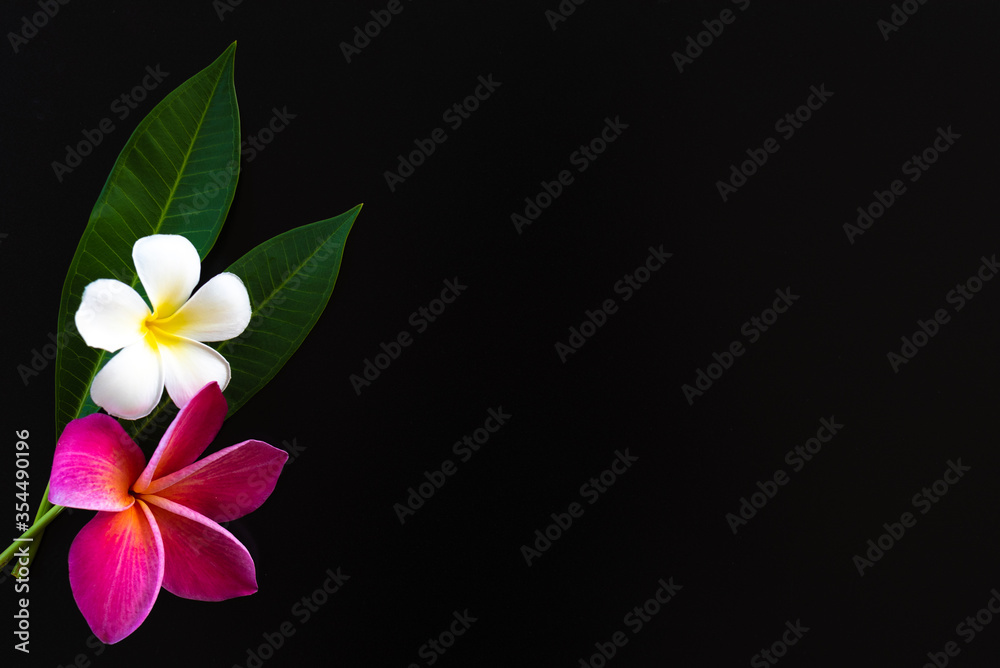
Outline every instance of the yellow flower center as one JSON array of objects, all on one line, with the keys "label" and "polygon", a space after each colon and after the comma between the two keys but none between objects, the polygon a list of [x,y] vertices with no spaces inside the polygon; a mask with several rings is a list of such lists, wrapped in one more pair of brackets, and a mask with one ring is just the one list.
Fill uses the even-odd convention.
[{"label": "yellow flower center", "polygon": [[141,329],[143,336],[148,332],[153,334],[156,339],[161,340],[165,337],[173,336],[173,332],[180,323],[183,318],[177,318],[178,312],[175,312],[169,316],[165,317],[158,317],[158,312],[155,311],[143,320]]}]

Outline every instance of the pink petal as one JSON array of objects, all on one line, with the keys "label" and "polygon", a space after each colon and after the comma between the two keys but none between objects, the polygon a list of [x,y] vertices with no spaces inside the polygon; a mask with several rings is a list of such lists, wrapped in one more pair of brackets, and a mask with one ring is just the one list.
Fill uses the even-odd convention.
[{"label": "pink petal", "polygon": [[120,511],[131,507],[135,501],[128,491],[144,467],[145,459],[141,451],[114,418],[103,414],[94,414],[84,418],[71,421],[64,430],[57,443],[50,482],[50,500],[57,505],[100,511]]},{"label": "pink petal", "polygon": [[257,591],[254,563],[246,548],[231,534],[213,521],[181,505],[154,495],[142,497],[148,504],[159,526],[163,540],[166,566],[162,585],[167,591],[184,598],[206,601],[218,601],[251,594]]},{"label": "pink petal", "polygon": [[168,475],[194,462],[205,450],[217,434],[225,418],[228,407],[217,383],[208,383],[178,413],[161,439],[148,464],[133,485],[133,490],[139,493],[146,493],[151,481]]},{"label": "pink petal", "polygon": [[80,610],[93,631],[102,642],[111,645],[130,635],[147,617],[157,597],[164,575],[164,548],[159,531],[147,506],[141,501],[128,509],[117,513],[101,512],[82,529],[73,542],[69,554],[69,578],[74,597]]},{"label": "pink petal", "polygon": [[146,492],[178,503],[216,521],[229,521],[243,516],[259,507],[273,491],[282,468],[288,457],[286,452],[260,441],[250,440],[219,451],[166,477],[155,480]]}]

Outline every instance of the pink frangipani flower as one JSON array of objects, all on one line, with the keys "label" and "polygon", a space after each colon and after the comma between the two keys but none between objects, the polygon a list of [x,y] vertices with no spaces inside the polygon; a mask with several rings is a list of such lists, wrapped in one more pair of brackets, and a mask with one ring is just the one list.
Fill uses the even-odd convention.
[{"label": "pink frangipani flower", "polygon": [[220,430],[228,408],[218,384],[212,382],[199,391],[175,417],[149,461],[116,420],[100,413],[70,422],[59,439],[55,452],[50,488],[50,501],[61,506],[100,511],[76,536],[69,553],[69,576],[74,598],[93,632],[108,645],[129,636],[147,617],[162,587],[179,597],[215,602],[257,591],[254,562],[245,547],[217,522],[237,519],[259,507],[272,492],[288,453],[260,441],[248,440],[196,461]]}]

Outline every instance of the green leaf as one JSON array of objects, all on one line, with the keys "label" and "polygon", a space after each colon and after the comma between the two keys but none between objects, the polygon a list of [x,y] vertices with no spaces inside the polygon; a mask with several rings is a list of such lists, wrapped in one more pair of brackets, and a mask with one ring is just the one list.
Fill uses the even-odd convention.
[{"label": "green leaf", "polygon": [[[339,271],[346,239],[362,205],[336,217],[296,228],[273,238],[256,247],[226,269],[241,278],[248,289],[252,307],[251,325],[238,337],[221,343],[216,348],[230,362],[232,378],[224,393],[229,406],[227,419],[268,382],[289,359],[316,323],[330,299]],[[121,421],[126,430],[145,450],[153,447],[177,411],[167,396],[148,416],[136,421]]]},{"label": "green leaf", "polygon": [[330,219],[295,228],[259,245],[226,269],[241,278],[248,288],[253,311],[250,326],[238,337],[221,343],[217,349],[230,362],[232,378],[225,392],[230,416],[267,383],[289,359],[318,320],[330,299],[339,271],[347,236],[362,206],[358,205],[349,211]]},{"label": "green leaf", "polygon": [[159,403],[150,414],[137,420],[131,421],[119,418],[119,422],[125,430],[150,458],[162,435],[177,414],[179,410],[165,392]]},{"label": "green leaf", "polygon": [[239,117],[233,77],[235,42],[216,61],[171,92],[139,124],[121,152],[94,207],[68,271],[61,298],[58,317],[60,344],[56,362],[56,432],[58,436],[70,420],[98,411],[90,399],[90,385],[97,372],[113,354],[87,346],[77,332],[74,320],[85,286],[98,278],[115,278],[142,292],[130,256],[135,240],[152,234],[180,234],[190,239],[203,259],[215,243],[234,197],[239,168],[240,140]]}]

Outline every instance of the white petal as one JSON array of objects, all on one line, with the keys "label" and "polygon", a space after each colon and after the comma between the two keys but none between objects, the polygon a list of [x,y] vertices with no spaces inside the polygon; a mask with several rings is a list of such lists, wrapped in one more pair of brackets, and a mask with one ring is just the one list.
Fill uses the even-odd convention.
[{"label": "white petal", "polygon": [[197,251],[189,240],[179,235],[154,235],[138,239],[135,243],[132,254],[137,273],[158,319],[170,316],[186,302],[200,279],[200,259]]},{"label": "white petal", "polygon": [[193,396],[209,383],[217,382],[221,389],[225,389],[230,379],[230,365],[220,353],[201,343],[187,339],[165,336],[159,336],[158,341],[160,354],[163,361],[165,387],[169,395],[178,408],[183,408]]},{"label": "white petal", "polygon": [[75,315],[76,326],[87,345],[113,352],[138,341],[143,336],[143,322],[150,313],[149,308],[138,293],[126,284],[112,279],[98,279],[85,287],[80,306]]},{"label": "white petal", "polygon": [[223,341],[237,336],[243,332],[249,323],[251,316],[251,308],[248,292],[241,279],[232,273],[223,273],[214,277],[202,286],[173,317],[158,324],[161,329],[175,335],[197,341]]},{"label": "white petal", "polygon": [[164,386],[164,377],[161,360],[153,334],[149,333],[140,340],[124,348],[109,361],[94,379],[91,389],[91,395],[95,403],[113,416],[128,419],[136,419],[148,415],[160,400]]}]

